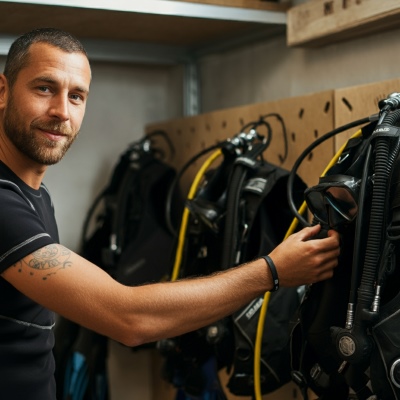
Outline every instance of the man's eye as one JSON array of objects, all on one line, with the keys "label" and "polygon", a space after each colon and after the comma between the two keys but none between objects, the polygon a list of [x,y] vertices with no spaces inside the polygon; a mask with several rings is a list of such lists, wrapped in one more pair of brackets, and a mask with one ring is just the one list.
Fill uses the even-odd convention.
[{"label": "man's eye", "polygon": [[75,94],[71,94],[70,97],[72,100],[77,101],[81,101],[83,100],[82,96]]},{"label": "man's eye", "polygon": [[39,86],[38,89],[39,91],[47,93],[48,91],[49,93],[49,88],[46,86]]}]

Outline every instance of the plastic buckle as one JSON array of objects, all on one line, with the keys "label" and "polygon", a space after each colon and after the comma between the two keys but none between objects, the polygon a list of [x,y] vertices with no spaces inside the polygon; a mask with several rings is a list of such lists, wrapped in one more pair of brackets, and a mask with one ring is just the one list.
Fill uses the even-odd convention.
[{"label": "plastic buckle", "polygon": [[329,376],[323,371],[318,363],[317,363],[311,368],[310,372],[310,376],[311,378],[319,387],[326,388],[329,386]]}]

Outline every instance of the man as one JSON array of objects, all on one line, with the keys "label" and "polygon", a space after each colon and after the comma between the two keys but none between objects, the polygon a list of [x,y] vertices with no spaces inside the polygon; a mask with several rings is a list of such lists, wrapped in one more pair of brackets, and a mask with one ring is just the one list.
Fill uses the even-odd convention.
[{"label": "man", "polygon": [[0,379],[1,399],[55,400],[54,361],[52,357],[54,312],[124,344],[133,346],[167,337],[173,337],[209,324],[233,312],[274,287],[273,273],[277,274],[281,286],[293,286],[320,281],[331,277],[339,255],[339,241],[337,233],[331,231],[326,239],[308,240],[318,233],[319,227],[307,228],[293,235],[271,252],[271,264],[276,264],[276,270],[263,259],[208,277],[133,287],[126,287],[115,281],[101,269],[59,244],[57,229],[50,197],[42,182],[47,166],[59,162],[78,134],[84,115],[91,78],[91,71],[87,56],[80,42],[65,32],[53,29],[39,29],[21,36],[11,46],[6,62],[4,74],[0,75]]}]

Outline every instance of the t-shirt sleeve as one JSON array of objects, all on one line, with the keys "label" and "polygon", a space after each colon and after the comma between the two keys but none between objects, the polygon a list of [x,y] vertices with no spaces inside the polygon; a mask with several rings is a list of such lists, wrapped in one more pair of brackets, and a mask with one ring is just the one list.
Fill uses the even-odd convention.
[{"label": "t-shirt sleeve", "polygon": [[2,188],[0,191],[0,273],[23,258],[46,245],[52,244],[57,242],[46,230],[45,226],[33,204],[21,194],[16,191]]}]

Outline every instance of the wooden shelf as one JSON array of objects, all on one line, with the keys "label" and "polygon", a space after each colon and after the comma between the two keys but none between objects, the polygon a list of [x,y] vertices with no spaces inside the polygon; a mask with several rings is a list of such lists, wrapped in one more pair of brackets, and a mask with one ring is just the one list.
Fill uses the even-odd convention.
[{"label": "wooden shelf", "polygon": [[388,30],[398,28],[400,21],[400,2],[397,0],[386,0],[382,1],[372,0],[311,0],[293,7],[288,10],[287,37],[287,42],[288,46],[315,47],[352,39]]},{"label": "wooden shelf", "polygon": [[286,33],[286,12],[288,5],[269,1],[253,0],[201,0],[197,2],[186,0],[180,1],[160,0],[61,0],[56,2],[48,0],[36,1],[26,1],[12,0],[10,1],[0,1],[0,35],[4,38],[10,38],[35,28],[51,26],[67,30],[81,39],[91,41],[125,42],[146,45],[167,46],[171,48],[178,48],[184,53],[193,52],[219,43],[237,40],[257,35],[270,36]]}]

